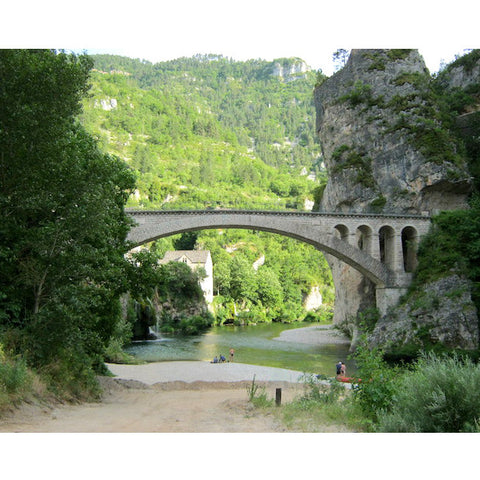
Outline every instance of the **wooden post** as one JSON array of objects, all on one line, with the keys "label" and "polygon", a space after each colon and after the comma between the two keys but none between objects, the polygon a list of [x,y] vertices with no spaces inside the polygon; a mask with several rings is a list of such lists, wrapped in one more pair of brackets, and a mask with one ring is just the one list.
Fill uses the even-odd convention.
[{"label": "wooden post", "polygon": [[276,401],[275,399],[276,406],[280,406],[281,405],[281,401],[282,389],[280,388],[276,388]]}]

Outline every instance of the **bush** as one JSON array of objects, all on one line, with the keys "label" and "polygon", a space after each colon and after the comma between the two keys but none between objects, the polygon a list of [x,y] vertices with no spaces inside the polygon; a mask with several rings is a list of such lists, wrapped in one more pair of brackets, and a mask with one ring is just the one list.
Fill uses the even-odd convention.
[{"label": "bush", "polygon": [[18,357],[14,358],[5,354],[1,342],[0,344],[0,412],[11,405],[24,400],[28,397],[35,393],[36,389],[40,388],[40,384],[37,377],[29,370],[24,360]]},{"label": "bush", "polygon": [[0,391],[10,395],[15,394],[15,395],[20,394],[27,390],[31,381],[25,362],[20,359],[13,361],[0,361]]},{"label": "bush", "polygon": [[[84,401],[99,400],[101,392],[100,386],[96,378],[96,373],[92,364],[92,359],[81,352],[72,349],[58,352],[58,358],[52,361],[40,369],[41,376],[46,379],[50,389],[53,393],[62,398],[69,401],[86,400]],[[106,371],[101,373],[107,373]]]},{"label": "bush", "polygon": [[359,344],[355,352],[354,356],[357,367],[359,382],[353,386],[353,391],[355,400],[360,406],[365,415],[373,421],[377,421],[378,416],[381,412],[390,411],[393,399],[396,389],[396,377],[398,377],[400,371],[398,367],[389,367],[383,358],[383,352],[377,348],[369,348],[364,338]]},{"label": "bush", "polygon": [[303,323],[304,322],[312,323],[317,322],[321,324],[331,324],[333,319],[333,309],[329,307],[323,305],[316,310],[312,311],[307,312],[307,313],[303,319]]},{"label": "bush", "polygon": [[440,357],[433,354],[424,354],[417,363],[415,369],[404,374],[398,383],[397,390],[394,396],[394,405],[390,412],[386,412],[379,415],[379,431],[388,432],[469,432],[480,431],[479,425],[480,411],[480,366],[473,363],[470,359],[457,357]]},{"label": "bush", "polygon": [[346,393],[343,385],[335,380],[330,380],[327,384],[319,382],[316,378],[308,375],[304,375],[304,394],[299,399],[300,404],[307,408],[312,404],[322,405],[325,404],[333,404],[338,402],[342,394]]}]

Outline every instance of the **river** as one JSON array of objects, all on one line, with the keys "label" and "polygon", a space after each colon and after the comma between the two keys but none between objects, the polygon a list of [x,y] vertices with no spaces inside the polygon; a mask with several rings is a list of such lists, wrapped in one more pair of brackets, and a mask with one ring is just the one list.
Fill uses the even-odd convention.
[{"label": "river", "polygon": [[316,324],[288,324],[273,323],[247,326],[231,326],[213,327],[203,334],[194,336],[162,335],[158,340],[134,342],[125,348],[126,352],[145,362],[192,360],[211,361],[214,357],[222,354],[228,359],[230,347],[235,350],[234,362],[268,366],[322,374],[331,376],[335,374],[335,365],[338,360],[345,361],[349,375],[355,371],[355,363],[349,359],[348,345],[335,343],[314,345],[295,341],[280,340],[279,336],[283,331],[305,327],[311,327]]}]

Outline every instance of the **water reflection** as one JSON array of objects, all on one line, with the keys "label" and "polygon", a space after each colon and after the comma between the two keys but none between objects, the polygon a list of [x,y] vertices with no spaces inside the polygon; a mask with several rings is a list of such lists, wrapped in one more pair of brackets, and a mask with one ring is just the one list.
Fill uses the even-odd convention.
[{"label": "water reflection", "polygon": [[341,344],[313,345],[298,342],[280,341],[276,339],[282,331],[313,325],[309,324],[292,325],[274,323],[240,327],[238,326],[212,327],[206,334],[186,337],[180,336],[163,335],[159,340],[140,342],[135,342],[125,349],[129,353],[147,362],[162,361],[196,360],[211,361],[214,357],[222,354],[228,359],[230,347],[235,349],[235,362],[283,368],[329,375],[335,375],[335,365],[338,360],[346,361],[348,375],[355,372],[354,362],[348,359],[348,345]]}]

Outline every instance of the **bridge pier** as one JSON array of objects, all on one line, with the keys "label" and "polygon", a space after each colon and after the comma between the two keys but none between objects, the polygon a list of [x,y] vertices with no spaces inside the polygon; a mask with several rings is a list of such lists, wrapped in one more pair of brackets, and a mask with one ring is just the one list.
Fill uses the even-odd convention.
[{"label": "bridge pier", "polygon": [[387,314],[389,307],[397,305],[400,299],[407,291],[408,287],[376,287],[376,304],[378,309],[381,316],[383,316]]}]

